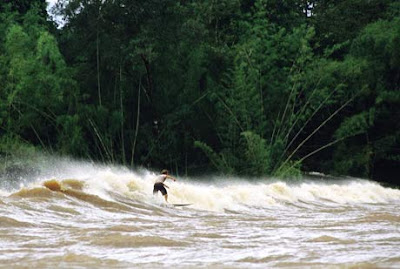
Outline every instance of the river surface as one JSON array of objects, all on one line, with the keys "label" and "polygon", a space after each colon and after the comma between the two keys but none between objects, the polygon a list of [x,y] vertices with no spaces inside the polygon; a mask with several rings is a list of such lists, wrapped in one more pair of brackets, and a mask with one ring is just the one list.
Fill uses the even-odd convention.
[{"label": "river surface", "polygon": [[51,167],[44,173],[11,181],[3,178],[0,187],[0,268],[7,268],[400,268],[400,190],[384,187],[374,182],[359,179],[282,181],[270,179],[249,180],[241,178],[218,178],[202,179],[179,177],[177,182],[167,182],[170,203],[192,203],[184,208],[165,204],[161,195],[153,196],[152,191],[155,173],[148,171],[132,171],[122,168],[64,161],[61,165]]}]

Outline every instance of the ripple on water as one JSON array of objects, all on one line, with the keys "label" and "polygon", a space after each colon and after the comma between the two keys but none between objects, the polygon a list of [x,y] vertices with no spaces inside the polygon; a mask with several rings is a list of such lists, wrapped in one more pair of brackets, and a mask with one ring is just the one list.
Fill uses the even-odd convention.
[{"label": "ripple on water", "polygon": [[385,212],[381,212],[377,213],[373,212],[375,213],[370,213],[367,215],[363,217],[358,219],[359,220],[357,221],[370,223],[375,222],[383,222],[396,223],[400,223],[400,215],[396,215],[389,213]]},{"label": "ripple on water", "polygon": [[6,266],[4,268],[47,268],[123,268],[129,268],[133,265],[127,262],[123,262],[113,259],[109,259],[102,257],[95,257],[88,255],[68,252],[61,255],[48,255],[44,257],[37,257],[37,255],[29,255],[20,260],[18,259],[6,260],[2,260],[2,266]]},{"label": "ripple on water", "polygon": [[30,223],[16,220],[17,219],[9,218],[11,217],[0,216],[0,227],[3,228],[9,227],[13,228],[18,227],[31,227],[34,226]]},{"label": "ripple on water", "polygon": [[308,241],[311,242],[325,242],[341,244],[352,244],[357,243],[355,240],[351,239],[341,239],[336,237],[325,235],[321,235],[323,236],[319,236]]},{"label": "ripple on water", "polygon": [[111,248],[129,248],[152,247],[180,247],[188,245],[189,243],[182,241],[174,240],[166,238],[159,236],[135,236],[119,233],[110,233],[103,235],[99,235],[87,237],[83,237],[79,238],[80,241],[87,242],[92,245],[101,246],[105,246]]}]

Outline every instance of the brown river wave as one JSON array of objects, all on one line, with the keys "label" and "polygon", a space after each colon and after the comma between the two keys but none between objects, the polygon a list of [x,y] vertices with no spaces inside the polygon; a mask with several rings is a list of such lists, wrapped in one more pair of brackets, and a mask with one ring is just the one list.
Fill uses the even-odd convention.
[{"label": "brown river wave", "polygon": [[191,178],[181,178],[176,182],[169,183],[169,199],[171,203],[190,203],[188,207],[174,207],[164,203],[162,197],[152,195],[152,186],[155,174],[147,171],[134,172],[118,168],[102,167],[90,168],[73,172],[33,179],[19,188],[3,188],[0,192],[0,268],[193,268],[400,268],[400,190],[383,187],[373,182],[355,179],[332,181],[315,181],[287,182],[270,180],[250,181],[245,179],[219,178],[205,182]]}]

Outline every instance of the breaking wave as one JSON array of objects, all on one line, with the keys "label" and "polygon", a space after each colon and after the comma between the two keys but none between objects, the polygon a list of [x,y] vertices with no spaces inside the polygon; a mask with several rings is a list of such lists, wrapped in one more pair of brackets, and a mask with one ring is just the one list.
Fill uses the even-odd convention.
[{"label": "breaking wave", "polygon": [[[215,211],[232,210],[248,210],[254,208],[266,208],[288,206],[303,206],[312,205],[331,206],[335,204],[343,204],[354,205],[388,203],[394,200],[400,200],[400,190],[384,187],[375,182],[359,179],[335,180],[323,181],[325,180],[281,181],[273,179],[253,180],[242,178],[231,178],[213,177],[206,180],[194,178],[179,177],[177,182],[166,182],[169,187],[169,202],[174,203],[190,203],[194,209]],[[20,188],[8,189],[0,189],[0,196],[49,199],[73,199],[100,207],[119,210],[128,210],[132,207],[160,206],[164,203],[161,195],[153,196],[152,191],[154,180],[157,174],[149,170],[132,171],[123,167],[105,166],[77,162],[65,161],[51,167],[36,178],[26,179],[20,184]]]}]

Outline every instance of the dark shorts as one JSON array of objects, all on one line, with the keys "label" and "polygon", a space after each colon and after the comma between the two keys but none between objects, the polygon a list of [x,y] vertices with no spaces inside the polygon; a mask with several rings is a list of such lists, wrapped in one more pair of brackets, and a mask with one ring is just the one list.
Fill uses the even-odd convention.
[{"label": "dark shorts", "polygon": [[166,189],[165,188],[163,183],[155,183],[154,185],[153,194],[155,194],[159,191],[163,194],[161,195],[166,195],[167,193]]}]

